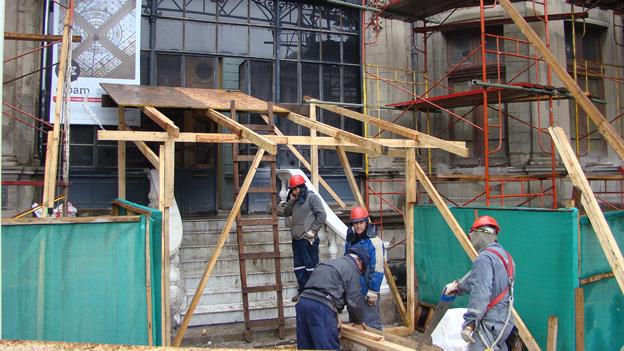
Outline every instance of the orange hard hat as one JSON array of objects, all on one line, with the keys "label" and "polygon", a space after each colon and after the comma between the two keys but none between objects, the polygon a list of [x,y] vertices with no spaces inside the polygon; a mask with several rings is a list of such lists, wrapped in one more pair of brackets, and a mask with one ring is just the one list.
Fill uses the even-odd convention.
[{"label": "orange hard hat", "polygon": [[289,181],[289,188],[294,188],[300,185],[305,184],[305,179],[300,175],[295,175],[291,177]]},{"label": "orange hard hat", "polygon": [[350,219],[351,223],[367,220],[369,216],[368,212],[365,208],[357,206],[351,210]]},{"label": "orange hard hat", "polygon": [[477,229],[478,228],[485,226],[489,226],[495,228],[496,234],[498,234],[500,230],[500,228],[497,222],[494,218],[491,217],[486,215],[487,216],[482,216],[476,219],[471,228],[471,232]]}]

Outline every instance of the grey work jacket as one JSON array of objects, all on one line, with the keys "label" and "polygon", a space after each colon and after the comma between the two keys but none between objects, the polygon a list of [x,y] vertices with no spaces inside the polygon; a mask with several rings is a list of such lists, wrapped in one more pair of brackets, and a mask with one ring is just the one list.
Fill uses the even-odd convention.
[{"label": "grey work jacket", "polygon": [[[498,296],[503,290],[509,286],[509,282],[508,275],[503,264],[498,256],[484,249],[482,249],[473,263],[469,277],[458,286],[459,294],[470,293],[468,309],[464,316],[464,326],[469,323],[476,322],[477,332],[481,328],[487,329],[487,332],[495,338],[501,333],[503,333],[502,340],[504,341],[509,334],[514,324],[513,317],[511,317],[507,327],[503,331],[502,329],[508,314],[509,306],[509,293],[497,304],[487,311],[488,304]],[[507,263],[507,257],[505,251],[501,245],[496,242],[486,247],[495,250],[500,253]]]},{"label": "grey work jacket", "polygon": [[341,313],[346,304],[349,308],[350,316],[355,323],[362,323],[362,312],[358,307],[363,296],[360,293],[360,282],[359,284],[360,273],[355,261],[351,256],[347,255],[321,263],[316,268],[309,278],[300,297],[306,297],[324,303],[334,310]]},{"label": "grey work jacket", "polygon": [[284,217],[292,216],[291,234],[292,240],[299,240],[303,239],[304,234],[310,230],[311,230],[317,233],[325,222],[327,217],[320,198],[317,194],[309,191],[305,200],[301,205],[298,200],[291,200],[278,206],[277,211],[277,215]]}]

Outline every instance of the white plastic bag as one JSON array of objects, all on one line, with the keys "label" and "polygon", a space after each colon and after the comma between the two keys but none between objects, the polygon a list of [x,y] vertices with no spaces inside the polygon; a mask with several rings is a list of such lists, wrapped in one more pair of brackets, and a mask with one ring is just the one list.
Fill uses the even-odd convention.
[{"label": "white plastic bag", "polygon": [[438,346],[447,351],[466,351],[469,345],[462,339],[461,335],[462,325],[464,320],[463,317],[467,310],[466,308],[456,308],[454,309],[449,309],[445,314],[440,322],[434,330],[431,336],[433,345]]}]

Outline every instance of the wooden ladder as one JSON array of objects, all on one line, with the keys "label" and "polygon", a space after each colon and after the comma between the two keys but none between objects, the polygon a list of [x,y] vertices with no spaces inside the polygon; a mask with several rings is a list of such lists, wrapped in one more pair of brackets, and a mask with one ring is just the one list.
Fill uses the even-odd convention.
[{"label": "wooden ladder", "polygon": [[[270,212],[268,217],[260,218],[245,216],[239,211],[236,216],[236,226],[242,298],[245,327],[245,342],[252,342],[252,329],[260,327],[273,326],[277,328],[279,337],[283,339],[285,335],[284,329],[285,325],[282,278],[281,273],[281,260],[277,212],[276,155],[265,154],[262,158],[261,164],[269,165],[271,182],[270,186],[256,187],[252,186],[248,189],[248,194],[266,193],[271,194]],[[261,252],[245,252],[245,236],[246,232],[243,228],[258,225],[272,225],[273,251]],[[249,294],[261,293],[275,291],[277,307],[277,318],[250,320]],[[249,286],[247,282],[246,264],[247,260],[273,260],[275,267],[275,284]],[[233,159],[233,181],[235,196],[240,192],[241,180],[246,172],[240,165],[250,164],[254,158],[254,154],[241,154],[241,144],[234,143],[232,147]],[[245,125],[249,128],[259,133],[275,135],[275,127],[273,123],[273,115],[272,104],[268,102],[268,125]],[[231,119],[237,120],[235,105],[232,101],[231,112]]]}]

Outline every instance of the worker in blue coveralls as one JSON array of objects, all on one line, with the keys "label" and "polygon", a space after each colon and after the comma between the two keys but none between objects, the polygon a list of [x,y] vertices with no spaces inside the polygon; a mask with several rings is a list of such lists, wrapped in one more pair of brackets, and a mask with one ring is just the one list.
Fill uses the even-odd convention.
[{"label": "worker in blue coveralls", "polygon": [[362,324],[362,315],[358,308],[361,299],[359,277],[365,272],[370,260],[368,253],[363,247],[356,247],[351,249],[343,256],[319,264],[308,280],[296,305],[296,323],[297,349],[328,350],[340,350],[339,334],[340,322],[338,315],[343,310],[345,305],[349,308],[351,317],[355,323]]},{"label": "worker in blue coveralls", "polygon": [[[359,309],[363,312],[364,323],[368,326],[381,330],[382,326],[380,314],[380,305],[379,301],[380,289],[384,277],[385,249],[383,246],[383,241],[377,236],[375,224],[370,223],[368,211],[364,208],[357,206],[352,209],[350,216],[350,220],[351,226],[347,229],[345,248],[346,253],[352,248],[359,246],[365,248],[370,257],[370,261],[365,273],[360,279],[361,293],[364,298],[360,301],[361,305]],[[351,317],[351,309],[349,313]]]},{"label": "worker in blue coveralls", "polygon": [[294,266],[294,270],[298,284],[298,294],[292,298],[292,302],[297,302],[300,293],[303,289],[309,277],[319,262],[319,243],[318,232],[326,220],[327,215],[323,207],[321,198],[316,194],[308,190],[302,175],[294,175],[289,180],[289,190],[286,202],[280,204],[277,209],[277,215],[285,217],[292,216],[291,231]]},{"label": "worker in blue coveralls", "polygon": [[478,255],[474,261],[468,278],[461,282],[455,281],[446,285],[446,295],[470,293],[468,309],[465,314],[461,334],[462,338],[469,343],[468,350],[473,351],[479,350],[506,351],[508,346],[504,342],[510,334],[514,325],[513,317],[510,316],[513,304],[513,284],[515,276],[515,265],[510,254],[496,241],[500,228],[495,219],[489,216],[480,216],[473,224],[468,236]]}]

